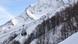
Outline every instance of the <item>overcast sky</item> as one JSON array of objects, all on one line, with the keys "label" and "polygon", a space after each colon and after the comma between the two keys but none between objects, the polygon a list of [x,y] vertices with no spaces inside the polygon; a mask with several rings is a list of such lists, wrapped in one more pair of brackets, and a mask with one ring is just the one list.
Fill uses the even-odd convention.
[{"label": "overcast sky", "polygon": [[12,18],[12,17],[20,15],[25,9],[27,6],[31,4],[36,2],[38,0],[0,0],[0,25],[6,22],[7,21],[9,21],[7,20]]}]

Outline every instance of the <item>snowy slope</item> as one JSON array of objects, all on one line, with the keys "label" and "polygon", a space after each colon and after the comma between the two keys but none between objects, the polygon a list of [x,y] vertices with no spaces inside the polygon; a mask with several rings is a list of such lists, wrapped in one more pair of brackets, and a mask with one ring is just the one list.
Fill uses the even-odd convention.
[{"label": "snowy slope", "polygon": [[20,16],[15,17],[10,20],[4,24],[0,26],[0,31],[3,32],[3,33],[11,30],[12,32],[12,29],[17,28],[21,26],[26,25],[32,22],[33,21],[35,21],[27,15],[26,12],[22,12],[24,13]]},{"label": "snowy slope", "polygon": [[78,32],[69,37],[65,40],[59,43],[60,44],[78,44]]}]

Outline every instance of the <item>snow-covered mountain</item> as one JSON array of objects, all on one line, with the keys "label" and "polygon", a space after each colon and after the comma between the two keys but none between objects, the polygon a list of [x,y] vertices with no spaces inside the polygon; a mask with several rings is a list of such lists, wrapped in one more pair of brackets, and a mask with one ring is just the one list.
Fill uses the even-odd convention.
[{"label": "snow-covered mountain", "polygon": [[[77,10],[78,6],[78,0],[65,0],[67,1],[63,0],[38,0],[38,3],[34,4],[36,5],[30,6],[27,8],[26,9],[22,15],[14,18],[5,24],[6,25],[1,26],[1,29],[5,31],[4,32],[0,32],[0,44],[57,44],[61,42],[73,34],[77,32],[78,32],[78,24],[77,26],[78,22],[78,11],[77,13],[78,9]],[[7,30],[5,29],[10,28]]]}]

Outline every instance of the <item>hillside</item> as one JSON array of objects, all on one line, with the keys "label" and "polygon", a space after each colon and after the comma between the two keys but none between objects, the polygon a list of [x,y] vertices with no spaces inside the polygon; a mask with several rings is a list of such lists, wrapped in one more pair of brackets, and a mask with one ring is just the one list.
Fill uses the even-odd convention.
[{"label": "hillside", "polygon": [[[70,36],[75,33],[78,32],[78,24],[77,26],[78,22],[78,14],[77,16],[78,12],[77,13],[78,9],[78,0],[67,0],[67,2],[66,2],[63,0],[38,0],[38,4],[37,2],[34,6],[30,6],[26,9],[22,15],[22,16],[15,17],[15,18],[10,21],[12,22],[9,22],[2,26],[1,28],[3,31],[5,27],[5,25],[7,29],[9,24],[10,26],[13,25],[12,27],[7,30],[5,28],[5,31],[1,32],[0,35],[0,44],[57,44],[63,41]],[[12,24],[9,23],[13,22],[12,23]]]}]

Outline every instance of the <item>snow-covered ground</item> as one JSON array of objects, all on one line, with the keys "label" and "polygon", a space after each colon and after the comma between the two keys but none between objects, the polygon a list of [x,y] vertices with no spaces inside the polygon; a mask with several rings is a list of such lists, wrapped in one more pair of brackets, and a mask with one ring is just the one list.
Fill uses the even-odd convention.
[{"label": "snow-covered ground", "polygon": [[78,32],[69,37],[65,40],[59,43],[60,44],[78,44]]}]

